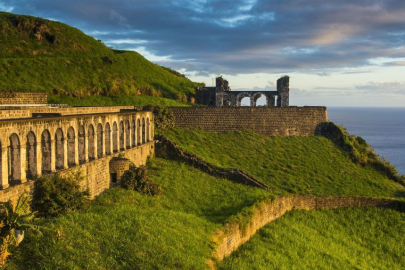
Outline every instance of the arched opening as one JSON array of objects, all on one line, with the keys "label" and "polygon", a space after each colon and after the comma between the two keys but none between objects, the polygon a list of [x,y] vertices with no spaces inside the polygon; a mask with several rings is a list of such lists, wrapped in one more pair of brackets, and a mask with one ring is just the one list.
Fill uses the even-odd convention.
[{"label": "arched opening", "polygon": [[126,149],[132,148],[131,147],[130,141],[131,135],[130,123],[129,120],[126,120],[125,123],[126,137],[125,135],[126,139]]},{"label": "arched opening", "polygon": [[105,151],[106,155],[110,155],[111,153],[111,128],[109,123],[106,123],[105,130]]},{"label": "arched opening", "polygon": [[125,150],[125,144],[124,129],[124,125],[123,121],[120,121],[120,128],[119,141],[120,149],[121,151]]},{"label": "arched opening", "polygon": [[251,106],[250,101],[250,97],[246,97],[242,98],[240,104],[241,102],[241,106]]},{"label": "arched opening", "polygon": [[41,138],[42,162],[42,174],[50,173],[51,171],[51,138],[50,134],[48,130],[44,130],[42,133]]},{"label": "arched opening", "polygon": [[94,160],[95,158],[95,146],[94,141],[95,137],[93,125],[90,124],[88,130],[88,150],[89,160]]},{"label": "arched opening", "polygon": [[140,145],[141,143],[141,125],[140,120],[138,117],[137,124],[137,144]]},{"label": "arched opening", "polygon": [[85,139],[85,129],[83,125],[81,125],[79,126],[78,139],[78,145],[79,163],[82,164],[86,162],[86,153],[85,148],[86,150]]},{"label": "arched opening", "polygon": [[101,123],[100,122],[97,126],[97,157],[100,158],[103,156],[103,128]]},{"label": "arched opening", "polygon": [[238,94],[236,98],[237,104],[237,106],[251,106],[250,98],[250,94],[246,92],[241,92],[243,93]]},{"label": "arched opening", "polygon": [[56,169],[63,169],[64,167],[64,139],[62,130],[59,128],[58,128],[55,134],[55,165]]},{"label": "arched opening", "polygon": [[132,147],[135,147],[136,145],[136,130],[135,121],[133,118],[132,123],[131,129],[132,143]]},{"label": "arched opening", "polygon": [[145,122],[145,118],[143,118],[142,121],[142,141],[143,145],[145,142],[145,138],[146,134],[145,135],[146,131]]},{"label": "arched opening", "polygon": [[254,98],[254,102],[256,107],[267,107],[268,105],[268,103],[266,95],[261,93],[256,93],[258,94],[255,94]]},{"label": "arched opening", "polygon": [[118,152],[118,126],[116,122],[114,122],[113,125],[113,137],[112,135],[113,141],[113,149],[114,153],[117,152]]},{"label": "arched opening", "polygon": [[27,164],[26,175],[27,179],[31,179],[35,177],[37,174],[37,160],[36,145],[37,143],[35,134],[31,131],[27,134],[26,155],[26,166]]},{"label": "arched opening", "polygon": [[76,156],[75,149],[75,132],[73,127],[69,127],[68,131],[67,132],[68,153],[68,166],[71,167],[75,166],[75,154]]},{"label": "arched opening", "polygon": [[146,129],[146,138],[147,142],[150,142],[150,123],[149,118],[147,118],[146,123],[147,124]]},{"label": "arched opening", "polygon": [[20,142],[19,138],[17,134],[13,133],[9,138],[9,141],[10,145],[8,149],[9,166],[9,182],[21,180],[21,165],[20,146]]}]

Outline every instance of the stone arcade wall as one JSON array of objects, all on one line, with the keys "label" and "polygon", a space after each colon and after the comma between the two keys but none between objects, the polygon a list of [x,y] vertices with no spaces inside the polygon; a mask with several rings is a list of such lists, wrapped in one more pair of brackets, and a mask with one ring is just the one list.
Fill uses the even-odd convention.
[{"label": "stone arcade wall", "polygon": [[46,93],[34,92],[0,92],[0,104],[47,104],[47,95]]},{"label": "stone arcade wall", "polygon": [[248,107],[222,107],[210,108],[206,107],[202,108],[196,107],[171,107],[172,112],[174,113],[176,126],[183,128],[201,128],[207,131],[220,132],[246,130],[251,130],[264,135],[275,136],[308,136],[315,135],[316,128],[319,124],[328,120],[326,107],[289,107],[285,108],[275,107],[271,108],[267,107],[258,107],[254,108]]},{"label": "stone arcade wall", "polygon": [[[116,185],[110,181],[110,175],[111,171],[110,164],[111,159],[119,155],[115,154],[83,164],[58,172],[60,175],[65,176],[80,171],[85,180],[82,183],[82,188],[90,190],[90,196],[92,199],[96,196],[100,194],[105,190]],[[154,143],[152,142],[121,152],[123,155],[137,166],[146,164],[147,158],[154,153]],[[29,181],[6,189],[0,190],[0,202],[5,202],[10,199],[14,204],[17,201],[20,195],[25,192],[30,196],[33,196],[34,186],[34,180]]]},{"label": "stone arcade wall", "polygon": [[231,223],[227,224],[218,232],[214,236],[214,240],[217,244],[213,256],[220,260],[234,252],[239,246],[246,242],[261,228],[284,215],[288,211],[295,209],[309,210],[322,209],[334,209],[348,207],[384,207],[399,210],[405,210],[405,202],[393,200],[376,198],[354,197],[317,197],[305,195],[289,195],[291,196],[280,197],[275,199],[262,202],[255,206],[253,213],[250,217],[247,225],[243,227],[237,223]]}]

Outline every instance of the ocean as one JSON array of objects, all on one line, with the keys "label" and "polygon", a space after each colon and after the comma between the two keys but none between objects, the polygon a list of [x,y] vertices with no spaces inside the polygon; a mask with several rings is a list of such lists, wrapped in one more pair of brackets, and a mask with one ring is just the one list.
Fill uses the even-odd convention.
[{"label": "ocean", "polygon": [[339,125],[343,125],[352,134],[363,137],[379,155],[384,157],[394,165],[395,165],[401,174],[405,174],[405,108],[354,108],[328,107],[328,114],[329,120]]}]

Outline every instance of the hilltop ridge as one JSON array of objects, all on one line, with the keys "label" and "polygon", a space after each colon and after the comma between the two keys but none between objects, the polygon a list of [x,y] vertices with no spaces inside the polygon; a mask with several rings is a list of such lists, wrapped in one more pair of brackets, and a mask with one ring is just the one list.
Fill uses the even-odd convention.
[{"label": "hilltop ridge", "polygon": [[132,51],[113,50],[106,47],[101,41],[87,35],[77,29],[62,23],[29,16],[0,12],[0,78],[0,91],[15,92],[19,91],[28,92],[47,92],[52,101],[67,100],[73,103],[78,100],[90,100],[98,96],[114,97],[123,96],[150,96],[167,98],[183,102],[191,100],[194,94],[194,88],[198,85],[180,74],[169,69],[150,62],[136,52]]}]

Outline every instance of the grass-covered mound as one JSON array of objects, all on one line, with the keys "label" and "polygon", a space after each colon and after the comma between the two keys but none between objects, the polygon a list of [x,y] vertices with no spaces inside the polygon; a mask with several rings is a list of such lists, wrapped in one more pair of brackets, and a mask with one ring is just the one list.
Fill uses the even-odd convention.
[{"label": "grass-covered mound", "polygon": [[221,263],[219,269],[247,269],[364,269],[402,269],[405,262],[403,254],[403,248],[405,244],[405,214],[389,209],[353,209],[346,209],[319,211],[293,211],[288,213],[280,219],[266,226],[228,258]]},{"label": "grass-covered mound", "polygon": [[51,229],[45,231],[44,236],[28,235],[8,263],[8,269],[206,269],[212,250],[211,234],[215,229],[220,228],[229,217],[271,195],[266,191],[235,184],[228,181],[214,178],[181,163],[155,158],[150,165],[149,177],[162,189],[163,195],[159,197],[152,197],[119,188],[110,189],[96,199],[86,211],[64,215],[41,222]]},{"label": "grass-covered mound", "polygon": [[318,196],[359,196],[382,197],[402,197],[404,193],[404,187],[388,179],[385,175],[371,167],[362,167],[352,162],[347,152],[339,148],[331,141],[321,136],[301,137],[269,137],[247,131],[239,132],[213,133],[200,130],[192,130],[172,129],[164,134],[179,144],[185,151],[197,155],[204,160],[218,166],[226,168],[236,168],[244,170],[273,188],[273,194],[279,195],[286,193],[311,194]]},{"label": "grass-covered mound", "polygon": [[148,61],[142,56],[136,52],[111,50],[100,41],[86,35],[79,30],[64,24],[39,18],[0,12],[0,78],[0,91],[37,91],[46,92],[51,96],[65,96],[77,99],[85,99],[91,96],[137,96],[142,95],[161,96],[172,99],[186,101],[192,95],[197,84],[169,69],[161,67]]}]

